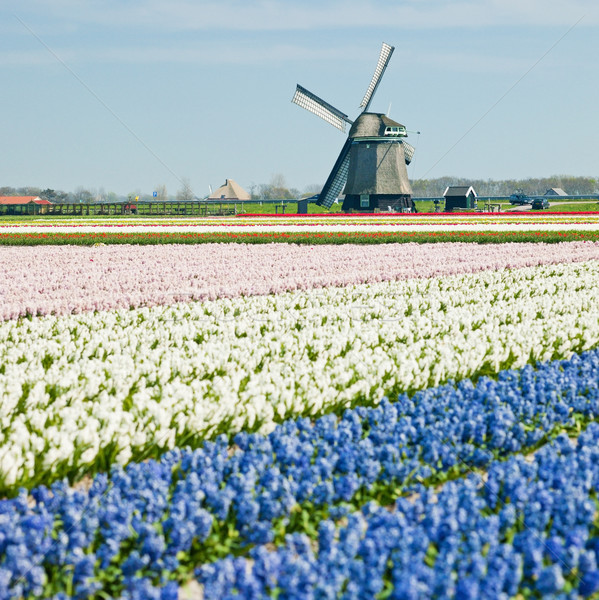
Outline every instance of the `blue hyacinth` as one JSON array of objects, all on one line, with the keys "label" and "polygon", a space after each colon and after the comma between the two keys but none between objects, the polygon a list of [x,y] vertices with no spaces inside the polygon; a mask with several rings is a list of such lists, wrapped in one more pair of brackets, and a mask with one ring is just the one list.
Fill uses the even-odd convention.
[{"label": "blue hyacinth", "polygon": [[[348,410],[341,416],[326,415],[313,423],[304,418],[285,422],[268,435],[240,433],[234,437],[235,451],[223,435],[196,450],[175,449],[162,457],[95,476],[89,491],[73,490],[66,481],[19,494],[16,498],[0,501],[0,597],[41,595],[51,572],[71,568],[74,594],[91,594],[101,583],[97,576],[110,567],[119,566],[123,597],[172,597],[177,585],[166,576],[180,566],[180,557],[202,548],[213,533],[232,525],[238,537],[236,546],[253,560],[233,556],[199,568],[197,577],[205,584],[206,597],[225,597],[237,588],[256,598],[277,587],[287,590],[288,597],[303,597],[317,590],[321,597],[333,597],[342,588],[347,597],[370,597],[390,585],[394,597],[431,597],[448,594],[463,598],[515,596],[520,587],[557,595],[568,580],[585,597],[599,590],[594,494],[598,483],[597,427],[591,424],[575,446],[559,429],[577,430],[577,419],[587,422],[599,417],[599,352],[592,351],[565,361],[499,373],[497,380],[462,381],[380,402],[377,407]],[[283,526],[302,505],[327,513],[312,541],[302,534],[287,536],[276,549],[263,550],[276,539],[275,527]],[[400,497],[392,511],[372,503],[356,506],[355,497],[386,486],[400,489],[407,499]],[[465,473],[476,467],[488,470],[485,481],[473,476],[446,483],[438,493],[428,484],[446,473]],[[514,455],[552,437],[556,438],[535,453],[533,462]]]}]

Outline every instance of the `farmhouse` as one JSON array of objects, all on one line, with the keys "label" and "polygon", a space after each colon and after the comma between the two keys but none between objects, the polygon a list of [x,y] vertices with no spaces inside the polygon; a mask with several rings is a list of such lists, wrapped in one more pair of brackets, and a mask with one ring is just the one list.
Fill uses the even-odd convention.
[{"label": "farmhouse", "polygon": [[51,202],[38,196],[0,196],[0,204],[7,205],[19,205],[33,203],[40,205],[46,205],[51,204]]},{"label": "farmhouse", "polygon": [[250,200],[250,194],[244,190],[241,186],[231,179],[226,179],[224,184],[214,191],[208,198],[210,200],[237,200],[241,201]]},{"label": "farmhouse", "polygon": [[[5,214],[28,214],[31,212],[36,214],[45,213],[45,207],[52,204],[51,202],[38,196],[0,196],[0,207],[4,206],[5,208],[0,211]],[[18,211],[16,210],[18,206]]]}]

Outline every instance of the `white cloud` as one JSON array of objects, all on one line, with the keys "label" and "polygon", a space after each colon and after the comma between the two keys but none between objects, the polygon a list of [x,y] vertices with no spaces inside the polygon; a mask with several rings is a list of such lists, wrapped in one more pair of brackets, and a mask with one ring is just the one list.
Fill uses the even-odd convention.
[{"label": "white cloud", "polygon": [[[272,44],[258,45],[240,42],[217,48],[210,42],[199,43],[192,46],[183,44],[175,47],[133,45],[117,45],[102,47],[95,46],[84,49],[76,49],[69,47],[52,47],[52,53],[40,45],[38,50],[0,52],[0,66],[5,67],[33,66],[58,64],[59,60],[73,66],[83,63],[156,64],[169,64],[173,63],[215,66],[221,64],[245,65],[284,62],[304,62],[318,60],[349,60],[363,58],[363,53],[344,46],[332,48],[321,48],[305,47],[289,44]],[[372,56],[372,60],[376,60],[376,50]]]},{"label": "white cloud", "polygon": [[[498,26],[514,28],[518,26],[559,27],[564,31],[584,15],[579,27],[599,23],[594,0],[405,0],[401,1],[369,0],[365,2],[333,0],[328,2],[260,0],[256,2],[236,0],[207,1],[175,0],[169,3],[158,0],[127,2],[120,0],[95,0],[82,5],[74,0],[24,0],[15,13],[13,32],[19,32],[21,44],[0,51],[0,66],[7,67],[56,63],[56,57],[33,38],[37,37],[69,65],[76,65],[84,62],[146,64],[184,63],[200,65],[280,63],[294,61],[329,60],[363,60],[365,55],[352,35],[361,27],[365,40],[378,30],[382,41],[388,32],[394,40],[402,30],[410,33],[421,30],[435,31],[457,29],[465,36],[473,27],[477,30]],[[455,46],[452,52],[439,52],[431,48],[430,55],[421,55],[416,59],[422,64],[447,64],[448,68],[472,72],[512,70],[502,52],[491,49],[477,57],[470,54],[456,55]],[[258,32],[313,31],[326,30],[328,35],[321,36],[317,43],[281,42],[267,36],[257,37]],[[556,34],[554,29],[548,36],[549,42],[554,41]],[[521,56],[520,61],[524,65],[529,62]],[[215,35],[223,42],[215,44]]]},{"label": "white cloud", "polygon": [[148,28],[166,32],[181,31],[295,31],[321,29],[331,30],[353,28],[379,27],[383,32],[386,27],[409,29],[444,29],[460,27],[525,26],[569,26],[584,15],[584,25],[599,25],[599,9],[595,0],[405,0],[393,3],[383,0],[334,0],[330,2],[265,0],[254,2],[235,0],[204,1],[176,0],[167,3],[162,0],[143,0],[133,3],[116,0],[88,2],[83,5],[76,0],[63,0],[32,2],[25,1],[20,6],[21,12],[39,16],[40,10],[52,20],[107,26],[112,28],[127,27]]}]

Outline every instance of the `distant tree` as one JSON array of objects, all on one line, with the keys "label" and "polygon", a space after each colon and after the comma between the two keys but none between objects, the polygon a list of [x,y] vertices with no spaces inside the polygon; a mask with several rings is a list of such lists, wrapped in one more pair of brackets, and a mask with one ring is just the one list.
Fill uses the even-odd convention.
[{"label": "distant tree", "polygon": [[276,173],[271,176],[271,178],[270,185],[274,188],[286,188],[286,181],[285,176],[281,173]]},{"label": "distant tree", "polygon": [[65,192],[55,190],[48,188],[40,192],[39,196],[43,199],[45,199],[53,203],[58,203],[65,202],[67,198],[68,194]]},{"label": "distant tree", "polygon": [[188,178],[185,177],[181,179],[181,187],[178,191],[176,197],[177,200],[182,202],[189,201],[193,200],[195,196],[192,189],[190,182]]},{"label": "distant tree", "polygon": [[268,200],[271,199],[271,187],[267,184],[258,184],[256,187],[255,194],[251,194],[254,199],[264,199]]},{"label": "distant tree", "polygon": [[279,199],[294,199],[300,196],[298,189],[288,189],[284,176],[280,173],[272,176],[270,184],[261,184],[257,186],[257,191],[256,195],[258,199],[270,200]]},{"label": "distant tree", "polygon": [[555,175],[548,177],[539,178],[496,180],[483,180],[467,178],[449,177],[444,177],[428,180],[412,180],[412,187],[414,197],[441,197],[448,186],[459,185],[472,185],[477,193],[482,196],[508,196],[518,190],[530,195],[542,195],[549,189],[555,187],[561,187],[568,195],[598,194],[598,177],[578,177],[563,175]]},{"label": "distant tree", "polygon": [[[566,191],[569,195],[580,195],[597,193],[598,186],[597,185],[597,179],[584,177],[561,176],[560,179],[561,183],[560,187]],[[554,187],[553,185],[548,187]]]},{"label": "distant tree", "polygon": [[301,195],[302,198],[310,197],[314,195],[319,194],[321,191],[323,186],[320,184],[310,184],[306,186],[305,186],[304,190]]},{"label": "distant tree", "polygon": [[91,190],[91,192],[93,196],[93,200],[96,202],[104,202],[106,197],[106,192],[104,186],[99,186],[101,187],[96,190]]},{"label": "distant tree", "polygon": [[2,186],[4,187],[0,187],[0,196],[12,196],[17,195],[16,192],[15,188],[14,188],[10,186]]},{"label": "distant tree", "polygon": [[82,186],[78,186],[70,195],[71,201],[77,203],[91,203],[94,197],[92,193],[87,189]]},{"label": "distant tree", "polygon": [[253,182],[252,182],[249,187],[249,191],[251,199],[258,199],[257,191],[258,185]]},{"label": "distant tree", "polygon": [[16,189],[17,194],[15,195],[26,196],[39,196],[42,190],[38,187],[29,186],[25,186],[20,188]]},{"label": "distant tree", "polygon": [[157,186],[156,186],[155,190],[157,194],[155,198],[154,196],[152,200],[161,201],[163,202],[168,200],[168,196],[167,189],[165,184],[161,184]]},{"label": "distant tree", "polygon": [[119,201],[120,199],[118,195],[114,192],[112,191],[107,193],[106,192],[104,200],[105,202],[114,203]]}]

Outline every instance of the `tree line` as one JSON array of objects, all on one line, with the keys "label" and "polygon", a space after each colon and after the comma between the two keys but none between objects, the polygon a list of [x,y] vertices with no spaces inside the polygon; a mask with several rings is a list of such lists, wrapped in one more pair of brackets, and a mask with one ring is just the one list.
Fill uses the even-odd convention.
[{"label": "tree line", "polygon": [[[548,176],[550,177],[521,179],[493,180],[472,179],[448,176],[432,179],[420,179],[411,181],[414,197],[441,197],[448,186],[471,185],[479,196],[508,196],[519,190],[529,195],[542,195],[551,188],[561,188],[569,195],[581,195],[590,194],[594,195],[599,193],[599,177],[591,177],[560,175]],[[294,199],[311,196],[320,192],[323,186],[319,184],[312,184],[306,187],[301,191],[295,188],[288,188],[283,175],[277,174],[272,177],[271,181],[267,184],[252,185],[250,189],[252,199]]]},{"label": "tree line", "polygon": [[599,177],[580,177],[565,175],[557,175],[549,177],[521,179],[495,180],[485,180],[450,177],[444,177],[433,179],[412,180],[413,197],[440,197],[448,186],[465,185],[472,185],[478,196],[508,196],[519,190],[528,195],[542,195],[551,188],[561,188],[569,195],[599,194]]},{"label": "tree line", "polygon": [[135,201],[136,200],[147,201],[151,200],[162,201],[177,199],[182,201],[195,199],[188,180],[183,179],[181,188],[175,196],[169,196],[165,185],[163,184],[157,186],[153,193],[143,193],[138,190],[125,195],[120,195],[112,191],[106,192],[104,188],[96,189],[90,189],[80,186],[70,192],[48,188],[44,189],[39,187],[29,186],[16,187],[8,186],[0,186],[0,196],[38,196],[53,203],[70,203],[115,202]]},{"label": "tree line", "polygon": [[[599,194],[599,177],[556,175],[551,177],[520,179],[496,180],[470,179],[450,176],[431,179],[418,179],[411,182],[414,197],[441,197],[448,186],[465,185],[472,185],[479,196],[507,196],[519,190],[529,195],[541,195],[551,188],[561,188],[569,195]],[[54,203],[79,203],[133,201],[137,200],[146,201],[166,201],[171,200],[188,201],[199,198],[194,192],[188,178],[182,178],[180,189],[173,195],[169,195],[165,184],[157,185],[153,193],[132,192],[126,195],[118,195],[114,192],[107,192],[102,188],[95,190],[80,186],[71,192],[48,188],[44,189],[30,186],[18,187],[4,186],[0,188],[0,196],[38,196]],[[269,183],[251,184],[248,189],[252,200],[275,200],[286,199],[291,200],[313,196],[321,191],[322,184],[309,184],[301,190],[288,186],[284,176],[280,174],[274,174]]]},{"label": "tree line", "polygon": [[88,203],[96,201],[115,202],[125,199],[112,192],[105,192],[102,188],[99,190],[90,190],[81,186],[70,192],[48,188],[44,189],[39,187],[29,186],[16,187],[8,186],[2,186],[0,189],[0,196],[38,196],[51,202],[56,203]]}]

